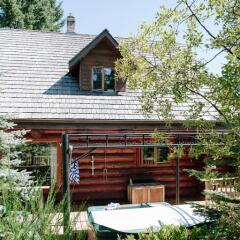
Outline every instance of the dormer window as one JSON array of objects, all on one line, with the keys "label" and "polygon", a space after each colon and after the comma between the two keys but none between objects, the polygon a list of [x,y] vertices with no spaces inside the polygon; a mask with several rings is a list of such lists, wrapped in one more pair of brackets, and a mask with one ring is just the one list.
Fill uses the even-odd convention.
[{"label": "dormer window", "polygon": [[126,81],[121,79],[115,79],[114,74],[115,76],[114,69],[116,60],[122,57],[118,47],[118,43],[106,29],[90,41],[79,53],[77,53],[69,62],[69,71],[73,76],[78,77],[79,82],[79,86],[82,91],[95,91],[113,93],[118,92],[125,91]]},{"label": "dormer window", "polygon": [[115,91],[115,84],[114,71],[112,68],[99,66],[97,67],[93,67],[92,70],[92,90],[99,91]]}]

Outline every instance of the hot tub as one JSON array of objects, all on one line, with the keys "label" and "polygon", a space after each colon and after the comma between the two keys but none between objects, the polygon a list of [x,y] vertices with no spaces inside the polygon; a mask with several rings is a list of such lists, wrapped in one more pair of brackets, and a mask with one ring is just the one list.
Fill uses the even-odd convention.
[{"label": "hot tub", "polygon": [[126,235],[133,234],[136,236],[140,232],[146,232],[151,226],[156,233],[163,225],[168,225],[172,224],[177,226],[182,225],[187,227],[191,227],[208,222],[210,222],[206,218],[195,213],[194,214],[194,209],[190,204],[176,205],[171,205],[165,202],[159,203],[133,204],[122,205],[115,209],[109,210],[106,209],[106,206],[90,207],[88,209],[88,215],[89,221],[93,226],[95,230],[96,234],[96,239],[100,240],[117,239],[117,235]]}]

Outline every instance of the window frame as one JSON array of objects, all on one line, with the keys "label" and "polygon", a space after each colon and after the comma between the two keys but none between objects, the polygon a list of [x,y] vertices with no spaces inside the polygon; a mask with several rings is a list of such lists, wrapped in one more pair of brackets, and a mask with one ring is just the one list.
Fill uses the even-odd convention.
[{"label": "window frame", "polygon": [[[59,176],[58,170],[58,166],[59,148],[59,141],[44,139],[34,140],[36,139],[30,139],[32,140],[28,143],[38,144],[45,143],[50,144],[54,144],[56,147],[56,157],[55,168],[52,170],[52,165],[51,158],[48,166],[47,164],[46,167],[49,167],[50,173],[50,185],[43,185],[40,187],[45,187],[45,186],[49,187],[53,186],[58,183],[58,174]],[[33,168],[37,169],[37,165],[25,165],[27,166],[21,165],[23,166],[18,166],[15,168],[24,169],[25,169],[33,167]],[[52,177],[52,171],[53,171],[54,172]]]},{"label": "window frame", "polygon": [[[158,166],[162,164],[167,164],[171,162],[172,161],[168,159],[165,161],[161,162],[157,161],[158,159],[157,160],[158,156],[158,152],[160,148],[161,150],[161,147],[154,146],[153,148],[154,150],[153,156],[153,160],[149,163],[146,163],[144,159],[144,149],[149,146],[145,146],[147,147],[143,147],[140,149],[141,153],[141,160],[140,162],[141,166]],[[170,149],[169,147],[165,147],[168,149],[168,154],[170,153]]]},{"label": "window frame", "polygon": [[[105,91],[104,88],[105,88],[104,73],[104,68],[109,68],[113,70],[114,70],[114,67],[109,66],[105,66],[101,65],[102,66],[92,66],[91,71],[91,87],[92,91],[101,92],[116,92],[116,79],[114,75],[114,90],[112,91],[107,91],[109,90]],[[101,72],[102,84],[102,88],[100,89],[94,89],[93,86],[94,85],[93,82],[93,74],[94,68],[101,68]]]}]

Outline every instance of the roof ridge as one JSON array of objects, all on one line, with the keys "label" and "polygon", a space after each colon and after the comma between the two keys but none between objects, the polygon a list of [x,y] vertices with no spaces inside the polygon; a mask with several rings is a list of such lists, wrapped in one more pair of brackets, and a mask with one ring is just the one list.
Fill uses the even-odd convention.
[{"label": "roof ridge", "polygon": [[[19,29],[7,27],[0,27],[0,31],[8,30],[21,32],[30,32],[41,33],[45,34],[43,33],[52,34],[59,34],[67,36],[78,36],[78,37],[80,36],[91,37],[93,38],[99,35],[100,34],[92,34],[82,33],[78,33],[70,34],[66,32],[61,32],[47,31],[41,30],[25,29]],[[129,39],[129,37],[117,36],[112,36],[116,39],[120,39],[118,40],[125,39]],[[109,32],[109,30],[105,28],[106,29],[102,29],[104,30],[100,32],[102,32],[106,30]]]},{"label": "roof ridge", "polygon": [[8,30],[21,32],[34,32],[39,33],[56,34],[60,34],[68,36],[88,36],[93,37],[97,36],[96,34],[92,34],[78,33],[71,34],[64,32],[47,31],[41,30],[25,29],[19,29],[7,27],[2,27],[1,29],[0,27],[0,31]]}]

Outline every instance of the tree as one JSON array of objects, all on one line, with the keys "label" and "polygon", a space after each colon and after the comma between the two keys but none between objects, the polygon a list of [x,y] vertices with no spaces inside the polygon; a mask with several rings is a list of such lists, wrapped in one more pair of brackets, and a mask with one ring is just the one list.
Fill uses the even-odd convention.
[{"label": "tree", "polygon": [[[36,182],[34,182],[30,172],[18,170],[18,166],[22,163],[22,159],[24,155],[21,150],[34,150],[27,145],[28,141],[24,137],[27,131],[14,129],[16,125],[2,116],[0,116],[0,220],[0,239],[10,240],[25,239],[45,239],[47,240],[56,239],[56,234],[59,232],[63,222],[62,215],[56,213],[63,212],[64,208],[64,200],[56,204],[56,193],[54,188],[51,189],[43,206],[42,202],[43,200],[41,190],[36,186]],[[74,235],[71,223],[67,227],[67,232],[77,238],[75,239],[86,239],[85,232],[81,231]],[[74,221],[79,217],[78,213],[73,221]],[[79,213],[81,211],[82,205],[79,210]],[[35,149],[35,151],[39,151],[39,149]]]},{"label": "tree", "polygon": [[63,11],[61,7],[61,3],[56,4],[56,0],[0,0],[0,27],[5,27],[27,29],[38,30],[47,31],[45,30],[52,31],[60,31],[61,27],[64,25],[64,21],[62,19],[63,15]]},{"label": "tree", "polygon": [[[162,7],[154,22],[150,24],[144,23],[141,26],[137,35],[122,43],[120,49],[123,58],[117,61],[116,66],[116,70],[119,78],[128,79],[128,83],[131,88],[141,90],[142,111],[146,114],[157,113],[163,118],[170,121],[175,119],[174,110],[175,104],[185,106],[184,116],[189,122],[195,124],[196,127],[209,130],[210,126],[209,121],[204,121],[205,117],[209,117],[217,123],[221,123],[229,132],[228,137],[222,138],[226,147],[222,147],[215,149],[216,159],[219,159],[219,152],[224,150],[227,156],[233,155],[237,158],[239,166],[240,109],[240,37],[239,39],[240,3],[238,0],[223,0],[219,1],[211,0],[194,1],[182,0],[178,0],[175,8],[169,8]],[[222,68],[221,74],[214,74],[208,71],[207,65],[215,60],[219,55],[224,53],[226,56],[226,63]],[[197,55],[197,51],[204,48],[213,52],[213,56],[210,56],[208,60],[201,60]],[[209,22],[215,26],[214,33],[208,28]],[[176,40],[179,40],[185,44],[178,44]]]},{"label": "tree", "polygon": [[[118,77],[122,79],[128,79],[128,86],[141,91],[142,110],[146,115],[156,113],[162,118],[170,122],[175,119],[175,105],[182,106],[187,125],[199,129],[204,133],[212,133],[208,135],[199,133],[198,140],[202,143],[201,147],[191,149],[191,154],[197,156],[201,154],[205,154],[206,171],[201,176],[208,174],[210,178],[214,176],[216,172],[212,167],[217,165],[228,164],[235,168],[235,173],[238,177],[240,162],[240,37],[240,30],[239,26],[240,18],[240,0],[178,0],[175,8],[162,7],[156,17],[153,23],[143,23],[140,27],[137,35],[133,36],[127,41],[123,41],[120,46],[122,58],[116,62],[116,69]],[[220,234],[217,239],[228,239],[239,238],[240,234],[236,232],[239,216],[239,205],[235,204],[237,200],[229,199],[225,196],[210,195],[217,204],[219,222],[219,227],[216,232]],[[214,62],[223,53],[225,57],[225,63],[222,67],[220,74],[212,73],[208,68],[209,64]],[[208,59],[200,59],[198,52],[208,50]],[[226,134],[220,135],[216,130],[216,125],[226,128]],[[223,235],[228,231],[227,237]],[[198,171],[193,174],[200,174]]]},{"label": "tree", "polygon": [[17,168],[22,162],[18,157],[20,153],[18,149],[27,141],[23,137],[27,132],[23,130],[14,130],[15,124],[6,120],[4,117],[0,116],[0,187],[0,195],[1,197],[1,192],[9,189],[13,187],[13,188],[17,189],[20,194],[24,197],[28,197],[28,189],[33,183],[32,178],[30,172],[25,171],[27,170],[19,171]]}]

